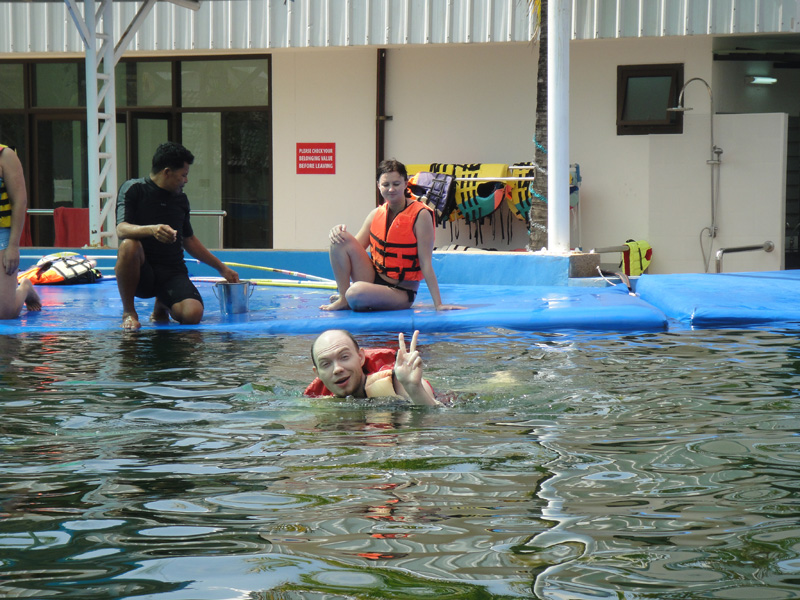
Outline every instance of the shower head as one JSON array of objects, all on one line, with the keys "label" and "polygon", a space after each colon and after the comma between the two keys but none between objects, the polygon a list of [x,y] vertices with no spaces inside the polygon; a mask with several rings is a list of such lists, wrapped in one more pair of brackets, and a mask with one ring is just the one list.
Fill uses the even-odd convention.
[{"label": "shower head", "polygon": [[667,108],[667,112],[685,112],[693,109],[692,108],[684,106],[684,94],[688,84],[694,81],[699,81],[704,84],[708,91],[711,104],[711,114],[713,115],[714,110],[713,95],[710,85],[704,80],[698,77],[695,77],[690,79],[684,84],[679,92],[677,106],[671,108]]}]

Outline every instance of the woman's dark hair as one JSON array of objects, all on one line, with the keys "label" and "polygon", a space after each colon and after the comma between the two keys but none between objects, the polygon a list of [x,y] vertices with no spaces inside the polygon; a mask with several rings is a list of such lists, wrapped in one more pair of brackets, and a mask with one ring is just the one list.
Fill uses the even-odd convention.
[{"label": "woman's dark hair", "polygon": [[393,172],[397,172],[407,180],[408,176],[405,165],[395,159],[383,160],[378,166],[376,180],[380,179],[381,175]]},{"label": "woman's dark hair", "polygon": [[152,168],[151,173],[156,174],[166,168],[175,170],[182,169],[186,163],[190,165],[194,162],[194,157],[191,152],[181,145],[173,142],[167,142],[159,145],[152,159]]}]

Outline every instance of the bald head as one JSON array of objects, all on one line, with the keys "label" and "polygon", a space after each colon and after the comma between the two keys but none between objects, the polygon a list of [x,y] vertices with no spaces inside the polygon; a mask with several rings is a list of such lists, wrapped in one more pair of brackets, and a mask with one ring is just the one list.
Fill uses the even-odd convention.
[{"label": "bald head", "polygon": [[360,348],[354,337],[347,330],[328,330],[318,336],[312,345],[311,352],[314,372],[332,394],[339,397],[353,396],[358,397],[365,397],[364,386],[365,376],[363,372],[363,367],[365,360],[365,353]]},{"label": "bald head", "polygon": [[319,334],[312,344],[311,349],[311,357],[313,365],[317,368],[316,349],[319,342],[323,342],[319,345],[323,345],[327,342],[340,340],[344,338],[348,339],[352,344],[352,348],[355,353],[359,351],[360,347],[354,336],[348,330],[332,329]]}]

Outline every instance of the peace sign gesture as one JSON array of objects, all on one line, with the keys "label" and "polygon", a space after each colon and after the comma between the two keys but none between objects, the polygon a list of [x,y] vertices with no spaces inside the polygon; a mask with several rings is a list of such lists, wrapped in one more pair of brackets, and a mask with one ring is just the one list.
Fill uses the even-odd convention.
[{"label": "peace sign gesture", "polygon": [[410,393],[410,389],[419,387],[422,383],[422,377],[423,365],[421,357],[417,349],[417,343],[419,331],[415,330],[413,334],[409,348],[406,350],[404,335],[401,331],[398,337],[398,348],[394,372],[399,383]]}]

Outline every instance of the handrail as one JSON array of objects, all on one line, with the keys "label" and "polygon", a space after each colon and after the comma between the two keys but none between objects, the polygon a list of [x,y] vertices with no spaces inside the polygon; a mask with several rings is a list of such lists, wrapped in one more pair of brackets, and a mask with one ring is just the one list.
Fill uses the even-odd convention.
[{"label": "handrail", "polygon": [[[191,209],[190,212],[190,216],[214,216],[218,217],[219,230],[219,238],[220,248],[222,247],[223,237],[223,218],[227,216],[227,212],[224,210]],[[27,209],[27,213],[34,216],[49,215],[54,215],[54,209],[39,209],[31,208]]]},{"label": "handrail", "polygon": [[607,253],[626,252],[630,250],[630,247],[626,245],[619,246],[615,246],[598,248],[592,248],[589,253],[591,254],[596,253],[600,254],[601,253]]},{"label": "handrail", "polygon": [[766,241],[762,244],[727,248],[720,248],[716,253],[716,273],[722,273],[722,266],[723,256],[725,253],[729,253],[753,251],[763,250],[766,252],[772,252],[774,249],[774,243],[771,241]]}]

